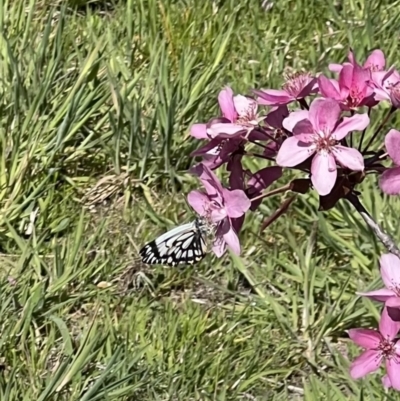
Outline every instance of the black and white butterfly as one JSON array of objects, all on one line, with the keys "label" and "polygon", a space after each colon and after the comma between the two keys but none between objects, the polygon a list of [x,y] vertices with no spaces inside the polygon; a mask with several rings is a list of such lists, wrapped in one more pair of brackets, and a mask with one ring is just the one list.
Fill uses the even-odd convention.
[{"label": "black and white butterfly", "polygon": [[144,263],[149,264],[162,264],[170,266],[175,266],[179,264],[193,264],[198,262],[204,258],[208,250],[208,236],[213,232],[213,227],[205,218],[199,217],[192,222],[176,227],[160,236],[147,244],[140,250],[140,255]]}]

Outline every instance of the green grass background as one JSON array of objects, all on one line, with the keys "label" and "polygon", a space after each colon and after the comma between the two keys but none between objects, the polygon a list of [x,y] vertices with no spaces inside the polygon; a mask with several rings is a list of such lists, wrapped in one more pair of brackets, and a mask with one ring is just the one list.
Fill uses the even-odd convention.
[{"label": "green grass background", "polygon": [[[390,64],[399,62],[400,1],[368,1],[276,0],[270,10],[263,9],[259,0],[173,0],[82,1],[0,1],[0,400],[27,400],[151,400],[311,400],[400,400],[399,393],[383,391],[378,374],[354,383],[348,376],[349,361],[360,351],[347,343],[346,328],[375,326],[380,314],[376,304],[355,297],[355,291],[380,287],[378,257],[384,251],[350,206],[343,202],[330,212],[318,213],[318,199],[312,194],[299,197],[286,215],[260,234],[259,225],[282,203],[282,196],[265,201],[255,214],[248,215],[241,236],[243,252],[240,258],[228,255],[219,260],[209,255],[199,266],[179,269],[149,268],[138,263],[137,254],[143,243],[177,224],[193,218],[184,195],[199,184],[186,171],[194,161],[188,155],[200,144],[187,135],[190,123],[206,121],[217,112],[216,95],[224,85],[231,85],[236,92],[247,93],[254,87],[280,87],[285,69],[327,71],[328,62],[342,62],[351,45],[361,61],[374,48],[383,48]],[[362,186],[364,206],[399,241],[399,200],[384,197],[377,188],[376,178],[371,175]],[[250,167],[257,168],[257,161],[249,161]]]}]

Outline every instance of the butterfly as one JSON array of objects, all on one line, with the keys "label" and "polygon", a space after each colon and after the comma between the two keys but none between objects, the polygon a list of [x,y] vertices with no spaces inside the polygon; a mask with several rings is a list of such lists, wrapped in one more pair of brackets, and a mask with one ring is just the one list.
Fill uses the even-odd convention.
[{"label": "butterfly", "polygon": [[193,264],[198,262],[204,258],[208,250],[207,240],[209,235],[212,234],[214,228],[212,224],[203,217],[198,217],[192,222],[176,227],[160,236],[147,244],[140,250],[140,255],[143,263],[150,264],[162,264],[170,266],[175,266],[179,264]]}]

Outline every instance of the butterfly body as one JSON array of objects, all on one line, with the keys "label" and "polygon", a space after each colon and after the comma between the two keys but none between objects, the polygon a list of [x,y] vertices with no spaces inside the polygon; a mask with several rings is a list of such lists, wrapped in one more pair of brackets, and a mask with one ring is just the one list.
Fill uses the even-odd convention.
[{"label": "butterfly body", "polygon": [[144,263],[149,264],[162,264],[170,266],[175,266],[179,264],[193,264],[198,262],[203,259],[207,252],[208,248],[206,240],[212,229],[205,218],[200,217],[191,222],[177,227],[176,227],[160,236],[147,244],[140,250],[140,255]]}]

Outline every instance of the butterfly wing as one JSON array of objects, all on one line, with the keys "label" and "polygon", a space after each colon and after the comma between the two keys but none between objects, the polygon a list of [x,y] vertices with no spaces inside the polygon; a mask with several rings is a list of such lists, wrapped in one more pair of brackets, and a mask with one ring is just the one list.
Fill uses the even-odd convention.
[{"label": "butterfly wing", "polygon": [[207,248],[205,240],[202,231],[199,227],[198,222],[195,221],[190,223],[179,226],[165,233],[156,239],[147,244],[140,250],[140,254],[144,263],[149,264],[164,264],[170,266],[175,266],[179,264],[192,264],[199,261],[204,258]]}]

